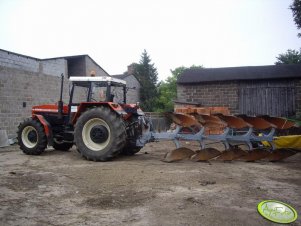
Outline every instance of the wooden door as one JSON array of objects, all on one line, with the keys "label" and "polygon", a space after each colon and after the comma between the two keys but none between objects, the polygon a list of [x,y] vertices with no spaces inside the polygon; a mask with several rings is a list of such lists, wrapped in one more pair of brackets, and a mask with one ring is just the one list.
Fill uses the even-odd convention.
[{"label": "wooden door", "polygon": [[245,82],[240,84],[239,95],[239,110],[240,114],[255,115],[260,115],[281,116],[286,117],[295,115],[295,90],[293,81],[283,80],[285,81],[257,81]]}]

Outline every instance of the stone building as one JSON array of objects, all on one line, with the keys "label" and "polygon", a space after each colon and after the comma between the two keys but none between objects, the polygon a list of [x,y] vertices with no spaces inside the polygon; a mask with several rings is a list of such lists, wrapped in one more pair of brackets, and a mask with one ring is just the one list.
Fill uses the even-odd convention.
[{"label": "stone building", "polygon": [[262,66],[240,67],[219,68],[189,69],[183,72],[179,77],[177,81],[177,102],[181,104],[193,103],[202,106],[218,106],[229,107],[231,114],[237,114],[260,115],[267,114],[273,116],[283,116],[288,117],[297,115],[301,116],[301,64],[296,65],[280,65]]},{"label": "stone building", "polygon": [[[91,70],[96,71],[96,76],[110,75],[89,56],[85,55],[62,57],[47,59],[40,59],[15,53],[0,49],[0,130],[5,130],[10,137],[15,137],[17,128],[20,122],[31,115],[31,110],[32,106],[43,104],[52,104],[58,101],[60,93],[60,76],[63,72],[66,75],[64,85],[63,101],[68,104],[69,96],[69,76],[89,76]],[[80,94],[76,98],[81,99]]]}]

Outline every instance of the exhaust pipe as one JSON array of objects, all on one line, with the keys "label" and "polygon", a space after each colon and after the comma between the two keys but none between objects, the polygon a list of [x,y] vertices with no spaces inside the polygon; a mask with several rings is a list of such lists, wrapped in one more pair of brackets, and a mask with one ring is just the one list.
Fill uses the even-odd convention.
[{"label": "exhaust pipe", "polygon": [[63,95],[63,87],[64,79],[64,75],[62,72],[61,77],[61,87],[60,94],[60,98],[58,102],[58,118],[61,119],[63,118],[63,103],[62,99]]}]

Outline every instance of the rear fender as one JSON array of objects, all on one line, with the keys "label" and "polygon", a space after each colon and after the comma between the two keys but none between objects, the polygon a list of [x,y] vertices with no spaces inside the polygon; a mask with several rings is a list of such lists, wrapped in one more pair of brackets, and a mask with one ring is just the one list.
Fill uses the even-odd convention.
[{"label": "rear fender", "polygon": [[43,125],[46,136],[47,137],[48,145],[52,146],[53,144],[53,136],[52,129],[50,125],[46,119],[41,115],[34,115],[33,118],[36,119]]},{"label": "rear fender", "polygon": [[72,124],[74,125],[81,114],[89,108],[104,106],[109,108],[114,112],[119,115],[127,115],[127,114],[119,104],[111,102],[83,102],[85,103],[81,103],[77,108],[77,110],[72,119]]}]

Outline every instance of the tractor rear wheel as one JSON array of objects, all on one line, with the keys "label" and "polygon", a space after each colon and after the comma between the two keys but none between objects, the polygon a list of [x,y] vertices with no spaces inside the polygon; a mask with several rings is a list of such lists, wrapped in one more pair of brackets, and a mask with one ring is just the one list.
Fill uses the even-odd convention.
[{"label": "tractor rear wheel", "polygon": [[73,143],[61,142],[58,141],[54,139],[53,142],[53,148],[56,150],[64,151],[68,151],[73,145]]},{"label": "tractor rear wheel", "polygon": [[126,134],[124,122],[122,120],[117,114],[113,112],[107,107],[102,106],[95,108],[89,109],[80,116],[75,126],[75,134],[74,132],[75,142],[77,147],[82,156],[89,160],[98,161],[106,161],[112,158],[117,155],[124,146],[126,141]]},{"label": "tractor rear wheel", "polygon": [[19,125],[17,134],[18,136],[18,143],[20,147],[20,148],[25,154],[32,155],[38,155],[40,154],[46,149],[47,145],[47,138],[43,127],[40,122],[31,118],[29,118]]}]

